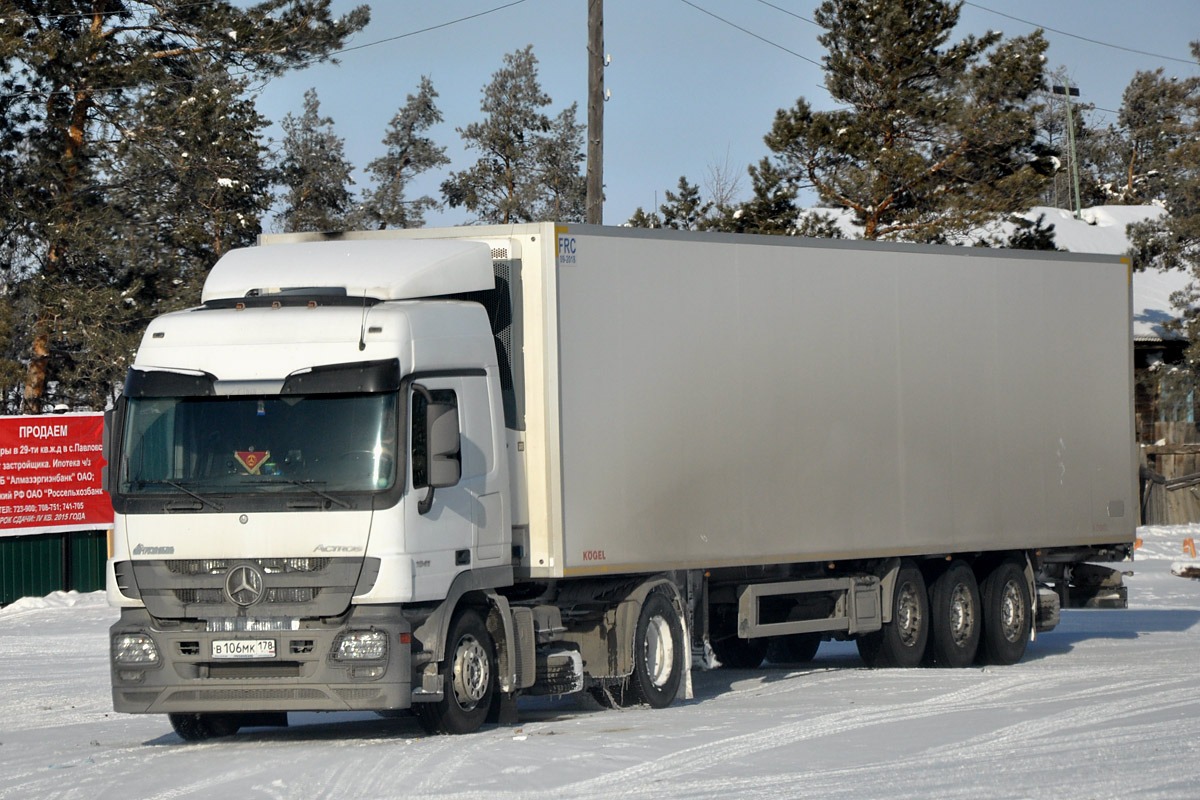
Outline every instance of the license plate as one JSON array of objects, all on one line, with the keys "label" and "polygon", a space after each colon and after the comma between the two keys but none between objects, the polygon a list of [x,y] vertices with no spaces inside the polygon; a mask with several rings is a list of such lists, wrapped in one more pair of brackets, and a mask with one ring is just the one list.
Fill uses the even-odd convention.
[{"label": "license plate", "polygon": [[272,658],[276,657],[276,640],[271,639],[249,640],[241,639],[239,640],[213,640],[212,645],[212,658],[217,659],[241,659]]}]

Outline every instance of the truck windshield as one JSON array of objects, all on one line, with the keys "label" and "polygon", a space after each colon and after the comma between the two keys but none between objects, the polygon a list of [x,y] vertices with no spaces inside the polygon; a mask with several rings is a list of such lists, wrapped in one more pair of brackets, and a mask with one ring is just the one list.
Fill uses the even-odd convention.
[{"label": "truck windshield", "polygon": [[396,476],[397,395],[393,393],[266,396],[129,398],[120,469],[120,491],[124,494],[200,493],[241,494],[269,491],[314,492],[376,491],[390,488]]}]

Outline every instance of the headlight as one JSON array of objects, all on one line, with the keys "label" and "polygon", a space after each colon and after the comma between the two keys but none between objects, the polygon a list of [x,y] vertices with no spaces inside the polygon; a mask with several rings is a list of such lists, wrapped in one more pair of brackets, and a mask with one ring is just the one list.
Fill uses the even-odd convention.
[{"label": "headlight", "polygon": [[355,660],[357,661],[382,660],[387,654],[387,636],[384,631],[353,631],[342,634],[337,641],[334,650],[334,659],[341,661]]},{"label": "headlight", "polygon": [[113,660],[120,665],[129,665],[152,666],[157,665],[159,661],[159,655],[155,644],[151,637],[141,634],[126,634],[113,637]]}]

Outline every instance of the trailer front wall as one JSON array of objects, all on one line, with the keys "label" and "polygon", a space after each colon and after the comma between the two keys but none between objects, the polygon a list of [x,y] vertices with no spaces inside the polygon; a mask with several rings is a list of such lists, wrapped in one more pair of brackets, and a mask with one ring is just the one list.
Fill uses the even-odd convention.
[{"label": "trailer front wall", "polygon": [[561,479],[561,505],[547,535],[560,537],[564,574],[801,561],[1132,541],[1135,510],[1128,269],[1116,260],[1040,256],[961,248],[897,247],[753,237],[700,237],[572,227],[572,258],[559,260],[543,295],[557,310],[543,319],[557,331],[551,386],[551,471]]}]

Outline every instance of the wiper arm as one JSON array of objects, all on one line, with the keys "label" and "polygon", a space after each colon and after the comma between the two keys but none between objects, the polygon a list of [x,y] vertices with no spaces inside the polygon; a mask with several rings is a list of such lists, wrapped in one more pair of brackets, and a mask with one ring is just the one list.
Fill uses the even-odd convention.
[{"label": "wiper arm", "polygon": [[351,504],[312,485],[317,481],[309,480],[303,481],[289,478],[275,479],[266,478],[250,482],[261,484],[276,484],[285,483],[297,486],[305,489],[322,498],[343,508],[348,509],[352,508]]},{"label": "wiper arm", "polygon": [[205,497],[182,484],[168,479],[150,481],[136,481],[143,485],[168,485],[183,492],[202,503],[212,506],[216,511],[223,511],[224,505],[214,500]]},{"label": "wiper arm", "polygon": [[303,481],[292,479],[286,479],[288,483],[304,488],[321,497],[346,509],[351,508],[351,504],[320,489],[313,485],[314,481]]}]

